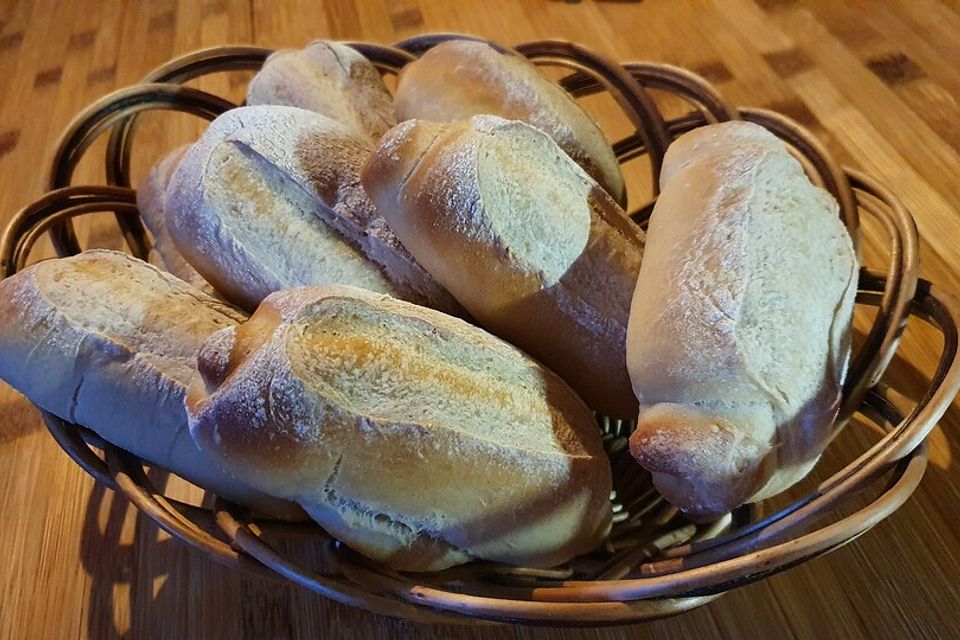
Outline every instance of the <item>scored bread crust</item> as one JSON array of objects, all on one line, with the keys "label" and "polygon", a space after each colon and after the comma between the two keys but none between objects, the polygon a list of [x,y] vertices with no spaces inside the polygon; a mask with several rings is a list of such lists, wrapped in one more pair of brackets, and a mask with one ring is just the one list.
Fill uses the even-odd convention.
[{"label": "scored bread crust", "polygon": [[190,146],[186,144],[172,150],[160,158],[152,167],[138,187],[136,195],[137,207],[143,221],[154,241],[149,256],[149,262],[174,275],[208,294],[215,295],[215,290],[183,257],[177,249],[167,229],[164,204],[167,186],[174,171]]},{"label": "scored bread crust", "polygon": [[169,211],[168,228],[181,253],[229,299],[252,311],[267,294],[284,288],[317,284],[347,284],[393,295],[452,313],[463,313],[459,305],[406,251],[369,201],[360,184],[359,172],[372,147],[349,128],[322,115],[293,107],[263,106],[236,108],[218,117],[185,156],[171,179],[166,202]]},{"label": "scored bread crust", "polygon": [[316,40],[303,49],[291,49],[276,51],[267,58],[261,69],[250,81],[247,92],[247,105],[282,105],[298,107],[319,113],[349,126],[365,137],[376,140],[395,124],[392,98],[375,66],[365,57],[349,46],[334,41]]},{"label": "scored bread crust", "polygon": [[322,205],[314,213],[382,269],[397,297],[456,315],[463,315],[463,309],[441,285],[421,267],[399,240],[378,212],[361,184],[360,176],[363,164],[373,149],[372,145],[355,137],[332,132],[330,120],[297,110],[278,113],[276,108],[269,108],[268,119],[292,116],[295,120],[295,126],[276,127],[265,125],[244,127],[230,135],[230,140],[256,154]]},{"label": "scored bread crust", "polygon": [[333,535],[363,553],[399,570],[436,571],[475,558],[546,567],[597,547],[611,523],[611,474],[596,424],[589,410],[563,381],[508,344],[459,319],[383,295],[348,287],[312,287],[278,292],[268,297],[245,325],[215,333],[200,350],[198,372],[186,399],[192,435],[200,446],[260,489],[298,502]]},{"label": "scored bread crust", "polygon": [[615,154],[599,127],[568,93],[543,75],[527,59],[515,54],[501,53],[486,43],[463,40],[452,40],[436,45],[417,60],[406,65],[399,74],[395,99],[395,111],[398,122],[413,119],[445,122],[463,120],[475,115],[487,114],[525,122],[545,132],[622,206],[626,205],[626,186]]},{"label": "scored bread crust", "polygon": [[786,489],[808,473],[836,431],[834,423],[850,351],[849,333],[858,269],[852,241],[838,214],[838,205],[827,193],[811,184],[800,165],[774,135],[753,123],[733,122],[699,128],[673,142],[664,160],[660,194],[648,230],[646,250],[631,309],[626,358],[640,407],[639,424],[631,439],[631,453],[652,473],[658,489],[673,503],[693,516],[711,517]]},{"label": "scored bread crust", "polygon": [[408,249],[486,329],[519,346],[562,376],[594,409],[613,417],[634,418],[637,409],[626,368],[625,343],[630,300],[643,253],[643,235],[609,196],[546,135],[525,123],[488,116],[474,116],[467,121],[452,123],[405,121],[385,135],[363,169],[363,184],[382,215]]},{"label": "scored bread crust", "polygon": [[292,503],[267,496],[222,470],[212,457],[202,453],[190,439],[183,405],[186,389],[194,371],[196,354],[203,340],[215,331],[242,322],[243,314],[153,266],[122,253],[97,250],[71,257],[40,262],[0,282],[0,377],[40,407],[64,419],[85,426],[106,440],[154,465],[173,472],[196,485],[263,512],[282,517],[302,517],[302,511]]}]

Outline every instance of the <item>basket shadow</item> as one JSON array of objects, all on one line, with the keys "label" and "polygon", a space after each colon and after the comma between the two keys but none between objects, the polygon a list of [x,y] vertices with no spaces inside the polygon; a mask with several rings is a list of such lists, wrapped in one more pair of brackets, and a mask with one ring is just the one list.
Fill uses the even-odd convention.
[{"label": "basket shadow", "polygon": [[[123,624],[139,612],[162,611],[160,607],[132,606],[139,595],[134,588],[135,583],[141,580],[138,558],[140,551],[138,543],[144,526],[152,526],[144,515],[133,511],[131,503],[123,496],[110,490],[100,483],[96,483],[88,500],[80,542],[80,557],[83,568],[91,579],[91,591],[88,599],[87,636],[99,638],[128,638],[133,625]],[[169,547],[176,541],[166,540],[156,544],[148,553],[161,557],[169,553]],[[128,591],[131,604],[130,613],[117,608],[123,600],[119,597],[121,591]],[[134,533],[130,542],[128,520],[131,515],[135,518]],[[151,478],[162,487],[162,479],[151,472]],[[161,576],[155,575],[144,576],[148,583]],[[163,562],[150,564],[162,566]]]},{"label": "basket shadow", "polygon": [[[344,629],[366,627],[369,633],[409,638],[417,628],[410,623],[371,614],[338,603],[290,583],[278,582],[221,566],[179,541],[165,535],[146,515],[136,509],[124,496],[96,483],[88,500],[79,544],[82,567],[90,580],[85,637],[119,640],[142,637],[159,638],[224,637],[248,638],[329,637],[330,625]],[[150,471],[149,476],[157,488],[163,488],[166,475]],[[359,635],[350,632],[351,637],[369,637],[366,632]]]}]

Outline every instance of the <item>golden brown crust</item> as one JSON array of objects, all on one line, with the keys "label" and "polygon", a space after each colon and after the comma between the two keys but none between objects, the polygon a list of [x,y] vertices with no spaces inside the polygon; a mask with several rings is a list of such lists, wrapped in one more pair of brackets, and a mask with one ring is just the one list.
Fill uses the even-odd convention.
[{"label": "golden brown crust", "polygon": [[474,558],[538,565],[557,564],[598,545],[610,525],[610,471],[592,414],[561,380],[509,345],[458,319],[381,295],[344,287],[316,287],[279,292],[267,298],[248,324],[214,335],[199,353],[201,375],[195,377],[187,404],[194,440],[255,486],[297,501],[331,532],[364,553],[405,570],[434,570]]},{"label": "golden brown crust", "polygon": [[185,156],[172,178],[166,201],[171,236],[188,261],[230,299],[252,311],[267,294],[284,288],[321,284],[346,284],[388,293],[452,313],[463,312],[451,295],[432,279],[408,253],[376,211],[358,182],[361,167],[372,145],[348,127],[322,115],[294,107],[260,106],[235,108],[217,118]]},{"label": "golden brown crust", "polygon": [[524,123],[487,116],[477,116],[460,123],[405,122],[388,133],[368,160],[361,178],[373,201],[414,257],[487,329],[517,345],[560,374],[596,409],[608,415],[630,418],[637,412],[624,361],[629,303],[643,251],[642,234],[607,195],[544,134]]}]

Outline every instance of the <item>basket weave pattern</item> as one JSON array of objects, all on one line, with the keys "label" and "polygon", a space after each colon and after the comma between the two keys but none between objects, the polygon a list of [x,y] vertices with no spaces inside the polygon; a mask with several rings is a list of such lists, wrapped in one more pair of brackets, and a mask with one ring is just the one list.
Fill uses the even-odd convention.
[{"label": "basket weave pattern", "polygon": [[[541,570],[478,562],[430,574],[400,574],[359,556],[312,524],[290,524],[254,519],[240,507],[216,499],[213,510],[179,502],[159,493],[144,473],[144,462],[104,441],[89,430],[42,411],[51,434],[70,457],[98,481],[123,494],[167,532],[218,561],[276,579],[289,580],[334,599],[378,613],[424,622],[472,622],[487,621],[581,625],[622,623],[671,615],[704,604],[728,590],[762,578],[838,547],[860,535],[902,505],[921,481],[927,461],[924,440],[960,388],[957,330],[960,304],[918,277],[918,238],[912,217],[889,191],[866,175],[836,165],[816,139],[790,119],[771,111],[731,107],[707,81],[683,69],[647,62],[617,64],[569,42],[540,41],[501,51],[527,57],[537,65],[560,66],[570,71],[559,83],[575,98],[607,91],[630,120],[634,133],[612,144],[620,163],[647,155],[655,194],[663,154],[672,139],[703,124],[740,118],[766,127],[790,145],[814,181],[836,197],[843,219],[856,243],[862,214],[880,220],[889,237],[888,263],[880,270],[862,269],[857,304],[879,307],[865,340],[853,357],[838,421],[854,416],[883,434],[872,447],[798,501],[761,519],[757,507],[745,506],[715,523],[698,526],[688,522],[654,492],[648,476],[631,459],[625,445],[633,424],[598,418],[614,473],[614,525],[608,545],[563,567]],[[139,113],[155,109],[185,111],[211,120],[236,104],[182,84],[205,74],[229,70],[257,70],[272,51],[253,47],[221,47],[185,55],[152,72],[140,84],[114,92],[87,108],[73,121],[59,143],[48,182],[48,194],[16,215],[0,240],[0,273],[4,278],[25,266],[35,240],[48,232],[59,256],[81,252],[70,219],[94,212],[113,212],[131,254],[144,259],[151,247],[130,187],[130,157]],[[945,338],[939,364],[920,401],[908,407],[880,380],[911,314],[937,327]],[[411,38],[392,47],[351,42],[385,74],[394,74],[436,43],[459,35],[435,34]],[[108,186],[69,186],[75,166],[96,137],[110,131],[105,160]],[[291,536],[308,540],[320,550],[320,566],[308,566],[274,542]],[[655,90],[677,95],[690,105],[689,114],[667,121],[648,92]],[[652,210],[653,201],[634,208],[630,216],[643,227]],[[863,494],[871,499],[848,515],[837,516],[838,509]]]}]

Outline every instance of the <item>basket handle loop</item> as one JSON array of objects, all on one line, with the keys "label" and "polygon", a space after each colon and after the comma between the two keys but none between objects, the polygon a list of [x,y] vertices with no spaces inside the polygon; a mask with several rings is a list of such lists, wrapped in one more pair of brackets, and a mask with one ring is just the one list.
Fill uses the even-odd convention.
[{"label": "basket handle loop", "polygon": [[565,66],[576,72],[589,76],[608,90],[632,123],[650,156],[654,194],[659,193],[659,176],[663,157],[670,142],[667,125],[651,97],[632,75],[620,65],[577,44],[564,41],[545,40],[519,44],[515,50],[534,62]]},{"label": "basket handle loop", "polygon": [[[48,192],[69,186],[75,168],[85,152],[100,134],[121,119],[140,112],[157,109],[176,110],[194,114],[211,120],[235,105],[228,101],[197,89],[170,84],[141,84],[115,91],[84,109],[70,124],[59,140],[47,186]],[[149,248],[142,222],[135,213],[117,212],[117,221],[132,252],[139,259],[146,259]],[[49,229],[56,253],[61,256],[79,253],[81,249],[70,220],[62,220]]]},{"label": "basket handle loop", "polygon": [[126,188],[99,186],[78,186],[58,189],[47,194],[39,200],[15,214],[0,238],[0,279],[5,278],[24,268],[31,249],[42,233],[58,225],[66,224],[74,217],[88,213],[104,211],[112,211],[119,216],[137,216],[135,191]]}]

